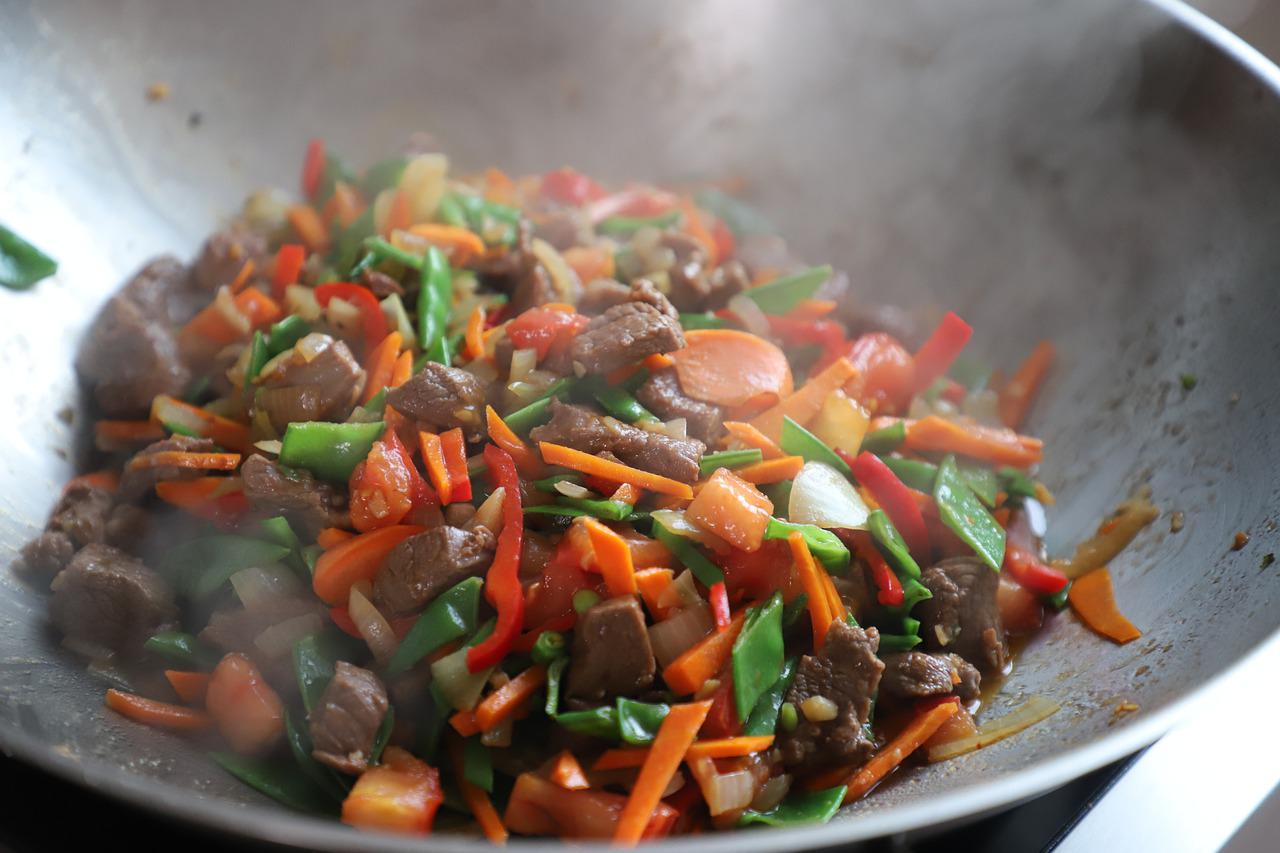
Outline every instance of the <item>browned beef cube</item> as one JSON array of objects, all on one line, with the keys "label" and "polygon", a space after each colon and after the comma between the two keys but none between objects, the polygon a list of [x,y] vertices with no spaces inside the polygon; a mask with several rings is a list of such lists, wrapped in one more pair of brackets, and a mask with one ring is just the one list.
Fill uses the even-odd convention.
[{"label": "browned beef cube", "polygon": [[590,454],[611,453],[625,464],[684,482],[695,482],[698,478],[701,459],[706,449],[702,442],[691,438],[680,439],[630,426],[610,417],[603,417],[582,406],[568,405],[555,401],[552,405],[553,420],[530,431],[530,439],[569,446]]},{"label": "browned beef cube", "polygon": [[386,558],[375,579],[374,594],[376,602],[386,613],[399,614],[411,613],[424,607],[435,597],[468,577],[483,573],[492,561],[495,539],[487,528],[464,529],[447,525],[441,525],[406,539],[397,545]]},{"label": "browned beef cube", "polygon": [[378,732],[389,707],[386,689],[374,673],[340,660],[335,666],[335,673],[309,717],[309,728],[313,746],[312,756],[319,762],[342,772],[355,775],[365,771]]},{"label": "browned beef cube", "polygon": [[289,423],[297,421],[342,421],[349,415],[364,388],[365,372],[356,361],[347,345],[327,335],[313,333],[300,340],[286,357],[273,361],[270,370],[254,380],[260,387],[255,396],[255,405],[266,412],[274,428],[283,434]]},{"label": "browned beef cube", "polygon": [[655,371],[635,392],[638,400],[652,412],[663,419],[686,418],[688,433],[709,445],[719,440],[723,432],[723,412],[718,406],[691,398],[683,393],[674,369]]},{"label": "browned beef cube", "polygon": [[75,367],[80,380],[89,388],[98,406],[106,417],[130,419],[145,417],[149,412],[153,398],[159,394],[179,395],[189,382],[191,373],[181,359],[175,339],[169,328],[149,316],[124,294],[118,294],[109,301],[96,318],[77,354]]},{"label": "browned beef cube", "polygon": [[608,309],[601,315],[592,319],[585,329],[575,337],[570,352],[575,368],[580,365],[586,373],[602,374],[633,364],[650,355],[674,351],[684,346],[684,338],[679,322],[647,302],[628,302]]},{"label": "browned beef cube", "polygon": [[933,597],[920,603],[914,611],[921,624],[920,633],[926,648],[956,653],[985,673],[1002,670],[1008,655],[1006,642],[997,600],[999,575],[975,557],[956,557],[942,561],[922,572],[921,583],[931,591]]},{"label": "browned beef cube", "polygon": [[483,412],[486,399],[484,387],[476,377],[467,371],[427,361],[423,369],[402,385],[388,392],[387,403],[401,413],[437,430],[445,430],[461,426],[468,435],[477,435],[483,422]]},{"label": "browned beef cube", "polygon": [[882,658],[885,668],[879,688],[881,697],[903,699],[915,699],[947,695],[954,693],[966,702],[977,697],[981,674],[973,666],[957,655],[909,651],[886,655]]},{"label": "browned beef cube", "polygon": [[108,650],[127,655],[137,655],[148,637],[171,626],[177,619],[178,613],[170,587],[161,577],[130,555],[105,544],[90,544],[81,549],[51,583],[53,593],[49,606],[51,622],[65,635],[71,646],[82,652],[92,654],[99,650]]},{"label": "browned beef cube", "polygon": [[598,603],[582,614],[575,627],[570,659],[567,687],[567,696],[575,698],[596,701],[607,698],[633,695],[648,688],[653,682],[656,664],[646,628],[644,614],[633,596],[620,596]]},{"label": "browned beef cube", "polygon": [[255,508],[273,515],[283,515],[302,532],[312,536],[339,519],[346,498],[330,484],[317,480],[306,471],[286,469],[258,453],[246,458],[240,469],[246,497]]}]

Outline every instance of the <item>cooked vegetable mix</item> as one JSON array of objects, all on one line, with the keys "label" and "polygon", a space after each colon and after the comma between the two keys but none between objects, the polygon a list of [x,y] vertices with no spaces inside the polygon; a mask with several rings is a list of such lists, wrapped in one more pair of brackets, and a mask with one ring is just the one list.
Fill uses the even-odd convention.
[{"label": "cooked vegetable mix", "polygon": [[[1042,443],[1018,432],[1056,356],[1042,341],[1005,381],[966,349],[974,329],[949,312],[915,351],[862,315],[844,275],[793,259],[762,215],[717,189],[687,195],[637,183],[615,192],[569,167],[534,176],[454,175],[441,152],[388,158],[359,174],[315,140],[305,153],[299,201],[269,217],[242,218],[210,238],[191,268],[165,257],[149,263],[102,311],[75,363],[97,409],[98,469],[69,482],[45,529],[23,552],[26,570],[51,582],[50,617],[71,650],[159,676],[108,690],[105,706],[133,722],[217,739],[213,761],[286,807],[331,815],[359,828],[430,833],[439,808],[468,815],[495,844],[514,834],[639,841],[681,832],[823,822],[906,762],[961,756],[1046,717],[1047,699],[1012,723],[975,724],[981,681],[1006,671],[1010,635],[1034,630],[1068,604],[1096,633],[1122,644],[1141,634],[1122,614],[1105,563],[1154,516],[1149,503],[1127,503],[1069,563],[1049,563],[1042,544],[1049,493],[1036,478]],[[56,263],[0,227],[0,285],[22,289],[55,272]]]}]

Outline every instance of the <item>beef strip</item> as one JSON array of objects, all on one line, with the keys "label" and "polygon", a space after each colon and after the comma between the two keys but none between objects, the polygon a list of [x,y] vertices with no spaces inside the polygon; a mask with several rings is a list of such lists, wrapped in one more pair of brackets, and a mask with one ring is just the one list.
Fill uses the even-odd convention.
[{"label": "beef strip", "polygon": [[265,411],[275,429],[282,434],[289,423],[297,421],[342,421],[350,414],[365,385],[365,372],[356,361],[346,343],[320,333],[311,333],[297,343],[287,356],[271,361],[270,370],[254,380],[261,386],[255,396],[255,406]]},{"label": "beef strip", "polygon": [[135,558],[111,546],[93,543],[81,549],[51,583],[53,595],[48,606],[51,620],[73,646],[86,652],[104,648],[129,656],[137,654],[148,637],[173,625],[179,617],[171,589],[161,577]]},{"label": "beef strip", "polygon": [[617,696],[630,696],[648,688],[653,682],[656,664],[647,631],[643,612],[634,596],[618,596],[598,603],[581,615],[575,627],[568,674],[567,695],[574,698],[596,701]]},{"label": "beef strip", "polygon": [[75,368],[80,380],[90,392],[102,413],[109,418],[138,419],[148,415],[153,398],[159,394],[180,395],[191,378],[190,372],[181,359],[176,341],[170,329],[150,316],[124,292],[111,298],[96,317],[77,354]]},{"label": "beef strip", "polygon": [[610,417],[601,416],[582,406],[564,404],[553,400],[551,421],[532,430],[529,437],[534,441],[545,441],[569,446],[584,452],[598,455],[609,453],[625,464],[684,482],[695,482],[699,477],[699,466],[706,447],[701,441],[693,438],[680,439],[630,426]]},{"label": "beef strip", "polygon": [[209,294],[234,280],[247,260],[253,260],[260,270],[268,252],[267,240],[264,236],[251,230],[242,223],[234,223],[228,227],[213,233],[206,241],[194,265],[193,275],[198,285]]},{"label": "beef strip", "polygon": [[419,610],[440,594],[468,577],[482,574],[492,561],[495,536],[485,527],[470,529],[442,525],[405,539],[390,552],[376,576],[374,584],[374,599],[381,609],[390,614],[404,614]]},{"label": "beef strip", "polygon": [[1007,658],[1007,648],[997,601],[999,575],[975,557],[956,557],[941,561],[923,572],[920,580],[933,596],[917,605],[915,615],[921,622],[920,634],[927,649],[954,652],[985,673],[1002,670]]},{"label": "beef strip", "polygon": [[670,319],[678,320],[679,313],[667,298],[650,279],[641,278],[634,280],[629,286],[613,279],[601,278],[590,282],[586,287],[577,307],[580,313],[591,315],[601,314],[613,307],[631,302],[648,303]]},{"label": "beef strip", "polygon": [[113,508],[106,522],[104,541],[108,544],[136,554],[142,545],[150,525],[151,515],[141,507],[129,504],[117,504]]},{"label": "beef strip", "polygon": [[473,375],[462,369],[450,367],[433,362],[427,362],[420,371],[405,383],[387,393],[387,402],[399,412],[435,429],[449,429],[460,426],[470,436],[478,434],[482,421],[483,410],[486,400],[484,385]]},{"label": "beef strip", "polygon": [[690,398],[684,394],[674,369],[665,369],[654,372],[636,390],[635,395],[640,402],[656,415],[665,420],[677,418],[686,418],[688,433],[710,446],[719,440],[723,432],[723,414],[719,406]]},{"label": "beef strip", "polygon": [[576,370],[579,364],[586,373],[602,374],[637,362],[650,355],[674,351],[684,346],[684,338],[679,322],[647,302],[628,302],[610,308],[594,319],[574,338],[570,352]]},{"label": "beef strip", "polygon": [[173,466],[134,468],[136,463],[146,457],[162,452],[172,451],[187,452],[214,452],[217,446],[211,439],[176,435],[170,438],[155,442],[142,449],[125,464],[117,494],[118,501],[127,502],[137,502],[146,497],[158,482],[170,480],[189,479],[204,475],[204,471]]},{"label": "beef strip", "polygon": [[879,689],[881,698],[914,699],[947,695],[954,693],[966,702],[976,697],[980,683],[980,675],[974,667],[958,655],[907,651],[883,656],[884,670]]},{"label": "beef strip", "polygon": [[346,500],[344,494],[329,484],[315,479],[307,471],[287,469],[259,454],[253,454],[246,459],[240,469],[245,494],[252,506],[259,510],[272,515],[283,515],[310,538],[326,526],[330,526],[341,520]]},{"label": "beef strip", "polygon": [[340,772],[357,775],[366,770],[376,735],[389,708],[387,690],[374,673],[338,660],[333,676],[309,718],[309,728],[313,747],[312,758]]},{"label": "beef strip", "polygon": [[670,301],[681,311],[697,312],[723,308],[732,297],[750,286],[751,281],[742,264],[735,260],[728,260],[711,269],[707,269],[707,259],[702,245],[685,234],[674,232],[663,232],[662,243],[676,254],[676,263],[668,272],[671,286]]},{"label": "beef strip", "polygon": [[[830,765],[861,765],[875,752],[875,744],[863,728],[868,721],[884,667],[876,655],[879,642],[878,632],[874,628],[862,629],[839,620],[831,624],[820,654],[803,656],[786,699],[801,711],[797,728],[782,739],[781,746],[784,764],[809,770]],[[819,722],[810,721],[804,715],[801,707],[805,700],[816,696],[824,697],[837,705],[837,713],[835,719]]]}]

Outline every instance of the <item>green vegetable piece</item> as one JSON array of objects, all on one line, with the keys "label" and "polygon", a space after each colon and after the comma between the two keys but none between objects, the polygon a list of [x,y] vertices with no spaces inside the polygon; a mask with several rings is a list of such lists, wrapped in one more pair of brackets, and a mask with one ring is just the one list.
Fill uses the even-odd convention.
[{"label": "green vegetable piece", "polygon": [[802,592],[784,606],[782,618],[782,625],[784,632],[790,630],[796,623],[807,612],[808,595]]},{"label": "green vegetable piece", "polygon": [[606,706],[588,710],[560,713],[555,718],[557,723],[567,729],[576,733],[614,741],[619,740],[617,708]]},{"label": "green vegetable piece", "polygon": [[913,606],[921,601],[932,598],[932,592],[918,580],[910,577],[903,577],[902,581],[904,596],[904,601],[902,605],[892,608],[893,612],[909,613]]},{"label": "green vegetable piece", "polygon": [[447,194],[442,197],[437,210],[437,214],[440,220],[446,224],[461,228],[469,228],[465,210],[460,205],[456,194]]},{"label": "green vegetable piece", "polygon": [[309,714],[317,705],[335,670],[335,661],[329,649],[326,648],[321,635],[312,634],[299,639],[293,646],[293,661],[295,673],[306,710]]},{"label": "green vegetable piece", "polygon": [[285,731],[290,750],[295,762],[304,775],[335,804],[340,804],[347,794],[347,790],[334,771],[322,765],[312,757],[313,746],[308,731],[297,726],[291,713],[286,709],[285,714]]},{"label": "green vegetable piece", "polygon": [[394,706],[389,705],[376,733],[368,760],[371,765],[379,763],[383,752],[389,741],[394,726],[395,714]]},{"label": "green vegetable piece", "polygon": [[842,785],[819,791],[794,791],[788,795],[784,801],[768,811],[759,811],[748,809],[737,819],[736,826],[743,827],[759,824],[774,827],[791,827],[826,823],[832,818],[842,804],[847,787]]},{"label": "green vegetable piece", "polygon": [[482,743],[479,736],[463,739],[463,779],[487,792],[492,793],[493,789],[494,777],[491,754],[488,747]]},{"label": "green vegetable piece", "polygon": [[652,535],[665,545],[681,563],[692,572],[698,581],[709,587],[724,580],[723,571],[702,554],[697,545],[691,541],[670,531],[660,523],[654,521]]},{"label": "green vegetable piece", "polygon": [[749,609],[743,627],[733,645],[731,655],[734,699],[739,719],[748,719],[760,699],[781,676],[784,663],[782,624],[783,603],[781,593],[776,591],[764,604]]},{"label": "green vegetable piece", "polygon": [[542,424],[550,419],[550,405],[553,398],[565,399],[575,384],[575,379],[565,378],[552,383],[540,398],[502,418],[513,432],[523,436],[534,427]]},{"label": "green vegetable piece", "polygon": [[432,682],[429,688],[431,703],[424,721],[417,728],[415,743],[416,752],[430,762],[434,763],[441,737],[446,729],[451,711],[448,701],[444,696],[437,683]]},{"label": "green vegetable piece", "polygon": [[794,679],[799,659],[793,657],[786,660],[777,679],[760,697],[743,726],[742,736],[760,736],[774,734],[782,716],[790,706],[790,714],[794,717],[796,710],[794,706],[784,702],[787,693]]},{"label": "green vegetable piece", "polygon": [[564,658],[568,653],[567,641],[564,635],[558,631],[546,630],[539,634],[531,650],[531,657],[536,664],[548,665],[559,659]]},{"label": "green vegetable piece", "polygon": [[595,397],[610,415],[628,424],[634,424],[640,421],[659,420],[633,396],[621,387],[607,387],[596,393]]},{"label": "green vegetable piece", "polygon": [[392,157],[381,161],[366,169],[360,181],[361,194],[371,202],[381,191],[393,189],[397,186],[407,164],[406,157]]},{"label": "green vegetable piece", "polygon": [[347,483],[355,466],[367,456],[373,444],[384,433],[385,423],[380,420],[367,423],[291,422],[286,429],[279,458],[281,463],[287,466],[306,469],[319,478],[333,482]]},{"label": "green vegetable piece", "polygon": [[271,761],[223,752],[212,752],[209,757],[232,775],[251,787],[279,802],[297,811],[318,813],[333,812],[333,805],[319,788],[307,778],[297,773],[293,765],[286,765],[279,761]]},{"label": "green vegetable piece", "polygon": [[250,354],[245,373],[243,387],[249,389],[253,381],[261,371],[269,357],[266,337],[259,330],[255,330],[250,347]]},{"label": "green vegetable piece", "polygon": [[625,236],[647,227],[663,229],[675,224],[683,217],[679,209],[648,217],[612,216],[599,223],[596,230],[600,233],[612,236]]},{"label": "green vegetable piece", "polygon": [[166,562],[175,576],[177,585],[194,600],[204,599],[216,592],[237,572],[247,568],[277,562],[290,555],[290,549],[275,543],[233,534],[216,534],[192,540],[172,549],[167,556]]},{"label": "green vegetable piece", "polygon": [[617,697],[616,703],[618,735],[624,743],[635,746],[644,746],[652,743],[662,722],[670,711],[670,707],[665,704],[654,704],[635,701],[624,697]]},{"label": "green vegetable piece", "polygon": [[205,645],[193,635],[174,631],[155,634],[145,641],[144,648],[148,651],[160,656],[185,669],[200,670],[211,670],[218,662],[221,656],[214,650]]},{"label": "green vegetable piece", "polygon": [[870,513],[867,521],[868,527],[878,547],[895,569],[899,577],[919,579],[921,572],[919,566],[911,555],[906,544],[888,516],[883,510],[877,509]]},{"label": "green vegetable piece", "polygon": [[1011,497],[1036,498],[1036,483],[1023,472],[1010,466],[1003,466],[997,471],[997,476],[1003,490]]},{"label": "green vegetable piece", "polygon": [[560,687],[563,673],[569,662],[568,656],[553,661],[548,667],[548,671],[544,711],[548,717],[556,717],[558,710]]},{"label": "green vegetable piece", "polygon": [[901,420],[892,424],[869,433],[864,438],[859,451],[867,451],[880,455],[888,453],[896,449],[904,443],[906,439],[905,423]]},{"label": "green vegetable piece", "polygon": [[443,252],[438,247],[430,246],[427,251],[421,269],[421,285],[417,298],[418,343],[431,360],[443,363],[448,361],[447,352],[443,352],[446,335],[446,326],[452,302],[452,277],[449,263]]},{"label": "green vegetable piece", "polygon": [[0,286],[13,290],[27,290],[40,281],[55,274],[58,268],[57,262],[9,229],[0,224]]},{"label": "green vegetable piece", "polygon": [[422,272],[426,263],[425,257],[401,249],[380,237],[374,236],[365,239],[363,245],[365,249],[376,263],[387,261],[392,261]]},{"label": "green vegetable piece", "polygon": [[348,169],[340,158],[333,154],[326,152],[325,163],[317,187],[317,191],[312,201],[313,206],[319,209],[327,202],[332,195],[339,180],[354,186],[356,182],[356,176]]},{"label": "green vegetable piece", "polygon": [[[998,477],[992,469],[984,466],[969,464],[958,464],[958,469],[963,480],[980,500],[988,507],[994,508],[999,487]],[[931,489],[922,489],[922,491],[931,491]]]},{"label": "green vegetable piece", "polygon": [[1183,373],[1180,378],[1181,384],[1184,390],[1189,392],[1195,388],[1198,383],[1198,379],[1194,374],[1188,373]]},{"label": "green vegetable piece", "polygon": [[707,477],[714,473],[718,468],[732,469],[760,462],[763,458],[762,451],[755,448],[750,449],[722,451],[704,455],[700,463],[700,477]]},{"label": "green vegetable piece", "polygon": [[799,722],[798,713],[795,705],[789,702],[785,702],[781,705],[777,724],[784,732],[789,733],[794,732],[797,727]]},{"label": "green vegetable piece", "polygon": [[921,642],[921,638],[917,635],[880,634],[879,653],[890,652],[907,651],[913,648]]},{"label": "green vegetable piece", "polygon": [[1068,583],[1064,588],[1051,595],[1042,597],[1042,600],[1046,605],[1060,612],[1065,609],[1068,603],[1068,595],[1072,584]]},{"label": "green vegetable piece", "polygon": [[623,521],[633,514],[633,507],[625,502],[609,500],[600,500],[576,498],[562,496],[557,500],[566,507],[578,509],[587,515],[604,520]]},{"label": "green vegetable piece", "polygon": [[937,471],[937,466],[925,461],[885,455],[881,458],[894,474],[908,487],[927,493],[932,493]]},{"label": "green vegetable piece", "polygon": [[761,491],[765,493],[775,508],[784,507],[789,507],[790,495],[794,484],[793,480],[784,480],[776,483],[761,486]]},{"label": "green vegetable piece", "polygon": [[600,602],[600,595],[593,590],[589,589],[581,589],[574,593],[571,600],[573,608],[580,616]]},{"label": "green vegetable piece", "polygon": [[267,354],[269,359],[292,348],[298,340],[310,333],[311,329],[310,324],[298,315],[289,315],[271,326],[267,338]]},{"label": "green vegetable piece", "polygon": [[772,517],[766,529],[764,539],[786,539],[792,531],[797,531],[801,533],[814,557],[833,575],[846,575],[850,564],[851,556],[848,548],[838,536],[831,531],[812,524],[793,523]]},{"label": "green vegetable piece", "polygon": [[941,462],[933,493],[942,520],[954,533],[964,541],[995,571],[999,571],[1003,561],[1005,546],[1005,531],[994,519],[961,476],[954,455],[949,455]]},{"label": "green vegetable piece", "polygon": [[966,353],[962,353],[956,358],[948,372],[948,376],[964,386],[970,393],[982,391],[986,388],[992,373],[990,366],[980,359]]},{"label": "green vegetable piece", "polygon": [[718,189],[708,188],[697,192],[694,197],[698,207],[712,214],[725,223],[736,238],[758,235],[772,235],[777,233],[775,226],[762,214],[753,207]]},{"label": "green vegetable piece", "polygon": [[727,321],[710,312],[701,312],[697,313],[680,313],[679,322],[684,330],[717,329],[724,328],[728,325]]},{"label": "green vegetable piece", "polygon": [[787,454],[802,456],[807,461],[822,462],[838,470],[846,477],[852,479],[852,472],[848,464],[828,446],[790,417],[784,417],[779,444]]},{"label": "green vegetable piece", "polygon": [[545,478],[533,481],[534,487],[540,491],[558,495],[561,493],[555,488],[555,484],[562,482],[568,482],[577,485],[581,485],[582,481],[582,475],[573,473],[560,473],[549,476]]},{"label": "green vegetable piece", "polygon": [[364,241],[376,233],[373,215],[373,207],[369,206],[365,211],[340,232],[335,242],[335,247],[330,259],[336,270],[350,272],[358,260]]},{"label": "green vegetable piece", "polygon": [[472,633],[478,623],[479,603],[484,583],[482,578],[470,576],[433,599],[407,633],[387,665],[387,673],[392,676],[405,672],[425,657],[447,643]]},{"label": "green vegetable piece", "polygon": [[823,284],[831,278],[833,271],[830,265],[823,265],[780,278],[763,285],[747,289],[743,294],[755,302],[765,314],[784,315],[790,312],[802,300],[812,298]]},{"label": "green vegetable piece", "polygon": [[324,549],[317,544],[313,543],[300,549],[299,556],[310,574],[314,574],[316,564]]}]

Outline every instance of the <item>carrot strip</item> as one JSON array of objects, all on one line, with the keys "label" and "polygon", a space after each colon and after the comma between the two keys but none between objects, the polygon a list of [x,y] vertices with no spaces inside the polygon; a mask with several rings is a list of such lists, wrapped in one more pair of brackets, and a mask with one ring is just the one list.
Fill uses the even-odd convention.
[{"label": "carrot strip", "polygon": [[229,285],[231,293],[236,294],[240,293],[248,284],[255,270],[255,264],[252,258],[248,258],[240,269],[236,276]]},{"label": "carrot strip", "polygon": [[441,504],[446,505],[452,501],[452,493],[451,480],[439,435],[420,430],[419,434],[419,443],[423,460],[426,467],[428,476],[439,496]]},{"label": "carrot strip", "polygon": [[539,447],[544,463],[564,466],[582,473],[601,477],[620,483],[630,483],[638,488],[658,493],[689,499],[693,497],[692,488],[687,484],[592,455],[567,447],[547,442],[539,442]]},{"label": "carrot strip", "polygon": [[200,517],[215,520],[223,513],[233,514],[248,508],[247,501],[235,480],[221,476],[207,476],[183,480],[171,480],[158,482],[155,487],[156,494],[163,501]]},{"label": "carrot strip", "polygon": [[593,770],[600,771],[637,768],[642,766],[648,758],[650,751],[650,747],[622,747],[605,750],[592,765]]},{"label": "carrot strip", "polygon": [[148,699],[143,697],[109,688],[106,692],[105,704],[112,710],[134,721],[154,727],[181,730],[201,730],[209,728],[213,722],[210,716],[202,711]]},{"label": "carrot strip", "polygon": [[838,302],[831,300],[803,299],[788,313],[787,317],[792,319],[813,320],[818,320],[833,312],[838,306]]},{"label": "carrot strip", "polygon": [[590,784],[581,765],[573,753],[568,750],[563,750],[554,760],[549,772],[549,779],[564,790],[584,790],[589,788]]},{"label": "carrot strip", "polygon": [[779,458],[769,459],[733,470],[734,474],[746,482],[758,485],[778,482],[794,478],[804,466],[804,458],[800,456],[784,456]]},{"label": "carrot strip", "polygon": [[116,449],[119,445],[147,443],[165,438],[165,431],[160,425],[148,420],[137,421],[125,420],[99,420],[94,423],[95,443],[102,449],[107,450]]},{"label": "carrot strip", "polygon": [[475,710],[476,722],[481,732],[487,732],[514,715],[524,704],[547,680],[547,668],[541,665],[533,665],[490,694],[478,704]]},{"label": "carrot strip", "polygon": [[503,845],[507,842],[509,835],[508,831],[487,793],[482,789],[466,780],[464,773],[464,762],[461,742],[455,738],[451,738],[450,751],[454,767],[454,778],[465,803],[488,840],[494,844]]},{"label": "carrot strip", "polygon": [[665,618],[667,609],[659,606],[658,602],[662,595],[673,581],[674,573],[671,568],[648,568],[635,572],[634,578],[640,594],[651,615],[658,620]]},{"label": "carrot strip", "polygon": [[848,803],[858,799],[864,795],[934,734],[959,708],[959,701],[948,701],[937,705],[914,718],[901,733],[882,749],[849,780],[843,802]]},{"label": "carrot strip", "polygon": [[712,632],[678,657],[663,670],[663,679],[677,695],[691,695],[697,692],[705,682],[719,674],[729,660],[733,645],[742,629],[746,613],[745,608],[735,616],[726,629]]},{"label": "carrot strip", "polygon": [[620,535],[594,518],[586,517],[584,521],[595,557],[595,561],[601,572],[610,596],[633,594],[638,591],[630,548]]},{"label": "carrot strip", "polygon": [[292,227],[304,244],[313,252],[325,252],[328,247],[329,237],[328,230],[320,216],[313,208],[307,205],[293,205],[286,210],[286,217]]},{"label": "carrot strip", "polygon": [[367,378],[361,398],[361,404],[367,403],[385,387],[391,384],[391,380],[400,351],[403,338],[398,331],[391,331],[370,352],[366,365]]},{"label": "carrot strip", "polygon": [[1018,369],[999,392],[997,410],[1002,422],[1011,429],[1016,429],[1021,425],[1040,386],[1053,363],[1056,354],[1054,346],[1048,340],[1041,340]]},{"label": "carrot strip", "polygon": [[472,360],[480,358],[484,355],[484,346],[483,335],[486,313],[483,306],[477,305],[469,317],[466,328],[464,342],[464,353],[467,358]]},{"label": "carrot strip", "polygon": [[170,466],[194,470],[212,470],[231,471],[237,467],[241,458],[240,453],[230,453],[171,451],[162,451],[150,454],[135,456],[129,463],[128,470],[137,470]]},{"label": "carrot strip", "polygon": [[393,367],[388,387],[393,388],[398,387],[406,382],[412,377],[413,359],[413,355],[411,350],[405,350],[399,354]]},{"label": "carrot strip", "polygon": [[456,226],[434,223],[422,223],[408,228],[409,233],[422,238],[439,247],[447,255],[454,268],[464,266],[473,258],[483,255],[485,250],[482,240],[468,229]]},{"label": "carrot strip", "polygon": [[153,400],[150,417],[154,421],[161,423],[167,420],[166,413],[186,418],[190,424],[199,424],[199,428],[194,430],[219,445],[242,453],[249,445],[250,433],[248,426],[213,413],[199,407],[166,395],[159,395]]},{"label": "carrot strip", "polygon": [[521,473],[529,477],[541,477],[544,472],[544,466],[537,454],[516,435],[491,406],[486,406],[486,419],[490,439],[497,445],[511,455]]},{"label": "carrot strip", "polygon": [[328,550],[354,537],[356,534],[350,531],[334,527],[328,527],[321,530],[317,536],[316,542],[323,550]]},{"label": "carrot strip", "polygon": [[685,332],[685,346],[671,354],[680,386],[685,394],[696,399],[723,406],[739,406],[764,398],[768,402],[786,397],[793,389],[790,365],[782,351],[772,342],[751,333],[735,329],[696,329]]},{"label": "carrot strip", "polygon": [[785,454],[777,443],[764,434],[756,427],[750,423],[737,421],[726,421],[723,425],[728,432],[731,438],[748,449],[761,449],[764,461],[783,457]]},{"label": "carrot strip", "polygon": [[1041,462],[1043,443],[1038,439],[1021,435],[1009,429],[988,427],[975,424],[960,424],[935,415],[930,415],[914,421],[906,420],[906,434],[905,449],[916,451],[950,452],[988,462],[1024,468]]},{"label": "carrot strip", "polygon": [[1140,637],[1141,633],[1120,611],[1114,595],[1113,585],[1108,568],[1104,566],[1090,572],[1075,580],[1068,591],[1068,601],[1077,614],[1091,629],[1118,644],[1125,644]]},{"label": "carrot strip", "polygon": [[843,387],[858,371],[849,359],[842,357],[808,380],[804,386],[752,420],[751,424],[775,442],[779,440],[784,419],[788,416],[804,427],[817,416],[825,400],[832,392]]},{"label": "carrot strip", "polygon": [[450,724],[458,734],[464,737],[470,737],[480,733],[480,728],[475,715],[475,711],[459,710],[448,719]]},{"label": "carrot strip", "polygon": [[164,675],[180,698],[188,704],[193,705],[203,704],[210,680],[210,674],[202,672],[165,670]]},{"label": "carrot strip", "polygon": [[687,759],[691,761],[700,758],[710,758],[714,759],[746,756],[769,748],[773,743],[774,735],[762,735],[760,736],[739,736],[695,742],[688,750]]},{"label": "carrot strip", "polygon": [[562,254],[566,263],[572,268],[584,284],[599,278],[613,278],[615,273],[615,261],[613,252],[596,247],[584,247],[576,246],[565,250]]},{"label": "carrot strip", "polygon": [[820,569],[817,573],[819,578],[822,582],[828,605],[833,620],[845,620],[848,615],[848,611],[841,597],[836,589],[830,573]]},{"label": "carrot strip", "polygon": [[424,528],[414,525],[393,525],[368,532],[353,537],[322,554],[317,561],[313,577],[313,590],[324,602],[332,606],[341,606],[347,602],[351,586],[362,580],[372,580],[385,558],[395,546],[408,537],[422,532]]},{"label": "carrot strip", "polygon": [[662,795],[679,767],[711,708],[711,701],[693,703],[673,706],[661,724],[634,786],[619,817],[613,839],[616,844],[633,845],[639,842],[655,810],[660,804]]},{"label": "carrot strip", "polygon": [[820,650],[833,618],[825,585],[819,575],[819,570],[800,531],[793,531],[788,537],[788,541],[800,580],[808,599],[807,603],[811,618],[815,649]]}]

